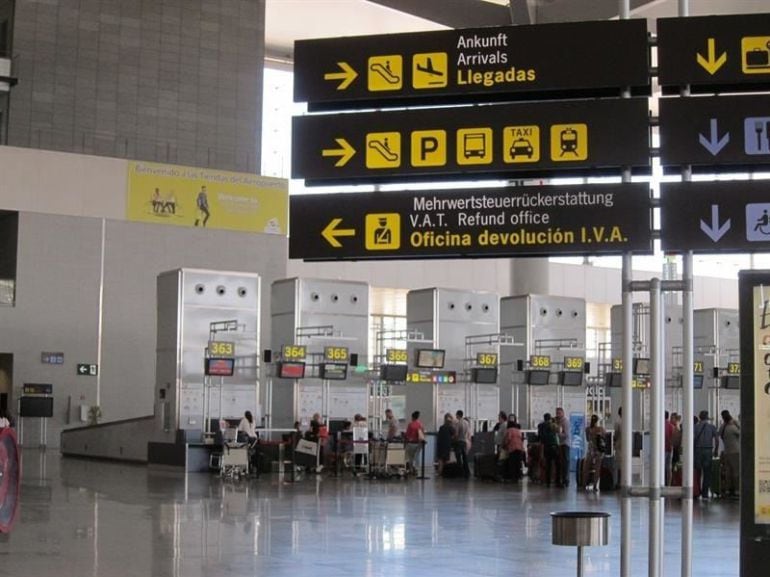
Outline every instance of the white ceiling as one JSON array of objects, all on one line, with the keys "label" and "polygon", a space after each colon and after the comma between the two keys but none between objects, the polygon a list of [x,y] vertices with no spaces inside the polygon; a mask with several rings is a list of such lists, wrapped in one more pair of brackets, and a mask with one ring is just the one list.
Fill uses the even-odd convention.
[{"label": "white ceiling", "polygon": [[[364,0],[266,0],[266,44],[268,57],[291,60],[294,40],[300,39],[411,32],[444,29],[445,26]],[[689,0],[690,15],[770,12],[770,0]],[[650,29],[654,30],[654,18],[677,16],[678,0],[651,0],[643,7],[632,11],[632,17],[643,17],[652,20]],[[543,10],[562,4],[572,13],[579,12],[579,6],[597,0],[529,0],[535,20],[538,15],[539,5]],[[508,0],[483,0],[505,6]],[[448,10],[456,0],[446,0]],[[422,0],[413,0],[417,5]]]},{"label": "white ceiling", "polygon": [[438,24],[362,0],[266,0],[266,49],[269,56],[280,58],[290,58],[293,53],[293,41],[300,39],[319,38],[436,30],[446,28]]}]

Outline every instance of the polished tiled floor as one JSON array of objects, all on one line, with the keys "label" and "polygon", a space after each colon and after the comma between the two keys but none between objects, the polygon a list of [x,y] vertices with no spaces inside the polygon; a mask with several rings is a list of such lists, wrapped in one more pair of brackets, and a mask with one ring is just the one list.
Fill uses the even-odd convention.
[{"label": "polished tiled floor", "polygon": [[[566,577],[575,574],[575,549],[551,546],[549,511],[580,509],[611,512],[611,546],[586,549],[586,575],[614,576],[619,574],[619,501],[615,493],[597,495],[568,490],[447,480],[377,481],[326,478],[304,480],[294,485],[280,483],[276,477],[230,483],[202,474],[184,475],[153,471],[144,467],[60,458],[57,453],[28,451],[24,453],[21,516],[11,534],[0,536],[0,575],[17,577],[182,576],[351,576],[415,577],[506,576]],[[738,503],[714,501],[695,506],[694,575],[732,576],[738,573]],[[634,503],[634,575],[646,575],[647,533],[645,503]],[[671,504],[666,517],[666,575],[679,574],[679,522],[677,505]]]}]

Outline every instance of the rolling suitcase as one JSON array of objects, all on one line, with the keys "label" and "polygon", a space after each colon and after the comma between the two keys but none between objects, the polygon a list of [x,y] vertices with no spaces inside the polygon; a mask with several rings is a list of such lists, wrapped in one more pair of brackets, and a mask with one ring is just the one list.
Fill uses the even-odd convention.
[{"label": "rolling suitcase", "polygon": [[599,486],[601,491],[605,491],[614,490],[616,486],[615,477],[615,458],[612,456],[605,456],[602,459],[600,470]]},{"label": "rolling suitcase", "polygon": [[477,454],[474,458],[474,474],[476,478],[483,479],[494,480],[497,476],[498,473],[497,468],[497,455],[493,454]]},{"label": "rolling suitcase", "polygon": [[459,463],[455,462],[449,462],[444,465],[442,473],[442,478],[463,478],[464,474],[463,470]]}]

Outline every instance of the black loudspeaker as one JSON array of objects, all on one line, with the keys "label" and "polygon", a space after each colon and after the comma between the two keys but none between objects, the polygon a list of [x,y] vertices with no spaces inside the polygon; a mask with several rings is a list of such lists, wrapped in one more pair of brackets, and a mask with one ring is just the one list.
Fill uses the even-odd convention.
[{"label": "black loudspeaker", "polygon": [[590,367],[590,362],[584,362],[584,374],[590,374],[590,370],[591,366]]},{"label": "black loudspeaker", "polygon": [[517,360],[516,367],[517,367],[516,370],[519,371],[523,371],[524,369],[524,361],[522,360]]},{"label": "black loudspeaker", "polygon": [[266,363],[271,363],[272,359],[272,351],[269,349],[265,349],[263,352],[263,362]]},{"label": "black loudspeaker", "polygon": [[356,367],[354,366],[358,366],[358,354],[356,353],[351,353],[350,356],[350,365]]},{"label": "black loudspeaker", "polygon": [[719,378],[719,368],[715,366],[712,370],[712,374],[713,378]]}]

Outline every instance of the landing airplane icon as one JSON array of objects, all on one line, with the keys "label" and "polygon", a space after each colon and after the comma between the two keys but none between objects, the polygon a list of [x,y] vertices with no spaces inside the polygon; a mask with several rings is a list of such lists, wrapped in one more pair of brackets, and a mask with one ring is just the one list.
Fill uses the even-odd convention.
[{"label": "landing airplane icon", "polygon": [[427,65],[424,66],[420,64],[416,64],[416,70],[432,75],[437,76],[443,76],[444,72],[440,70],[435,69],[433,65],[433,61],[431,57],[427,57]]}]

